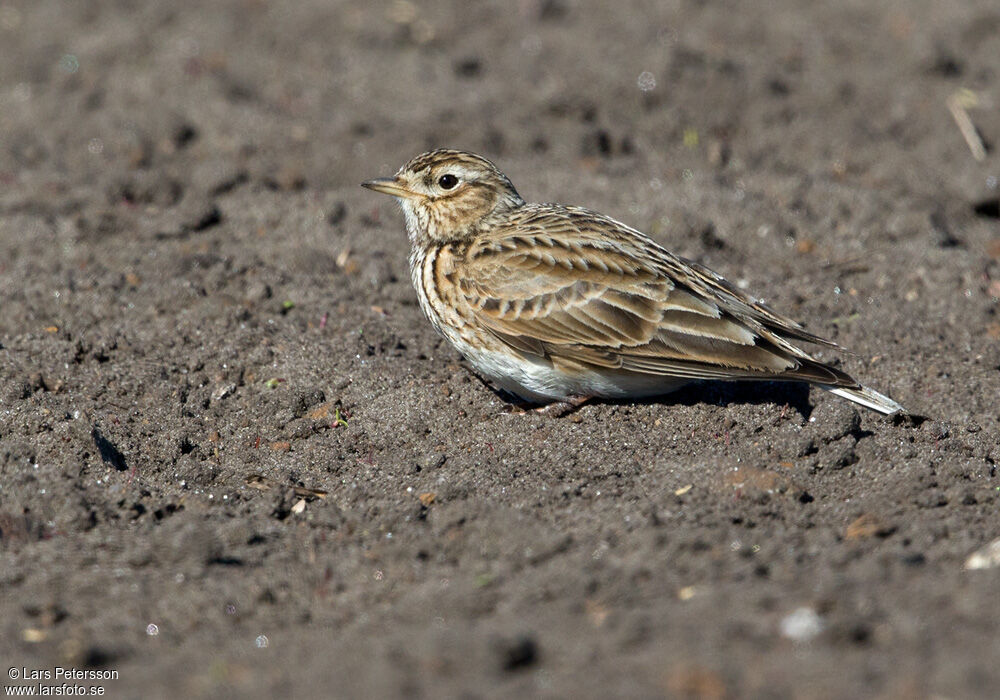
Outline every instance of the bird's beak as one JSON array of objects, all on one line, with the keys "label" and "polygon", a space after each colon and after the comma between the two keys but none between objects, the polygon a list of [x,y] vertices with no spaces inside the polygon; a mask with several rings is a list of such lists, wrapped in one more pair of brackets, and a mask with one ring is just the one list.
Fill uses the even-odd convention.
[{"label": "bird's beak", "polygon": [[404,187],[397,178],[377,178],[361,183],[363,187],[382,193],[397,197],[405,198],[412,197],[414,193]]}]

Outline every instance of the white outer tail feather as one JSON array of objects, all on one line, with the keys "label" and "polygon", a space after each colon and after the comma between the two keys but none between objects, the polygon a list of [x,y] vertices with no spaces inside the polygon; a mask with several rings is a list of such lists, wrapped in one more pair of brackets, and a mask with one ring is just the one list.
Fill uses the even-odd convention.
[{"label": "white outer tail feather", "polygon": [[846,388],[819,384],[818,386],[836,395],[847,399],[858,404],[887,415],[901,412],[905,414],[905,409],[892,399],[872,389],[863,386],[857,389]]}]

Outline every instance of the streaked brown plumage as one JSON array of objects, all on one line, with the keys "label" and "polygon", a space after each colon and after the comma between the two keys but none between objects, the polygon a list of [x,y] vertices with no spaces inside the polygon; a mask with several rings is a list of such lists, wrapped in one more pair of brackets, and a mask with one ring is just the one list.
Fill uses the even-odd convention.
[{"label": "streaked brown plumage", "polygon": [[505,389],[533,402],[569,401],[592,397],[621,398],[661,395],[695,379],[804,381],[886,414],[902,410],[898,403],[860,384],[844,372],[816,360],[792,343],[801,341],[837,347],[743,293],[711,270],[672,254],[641,233],[606,216],[579,207],[525,203],[508,179],[487,159],[461,151],[437,150],[415,157],[391,178],[368,181],[363,186],[395,196],[403,209],[412,246],[411,273],[422,309],[437,329],[465,355],[477,370]]}]

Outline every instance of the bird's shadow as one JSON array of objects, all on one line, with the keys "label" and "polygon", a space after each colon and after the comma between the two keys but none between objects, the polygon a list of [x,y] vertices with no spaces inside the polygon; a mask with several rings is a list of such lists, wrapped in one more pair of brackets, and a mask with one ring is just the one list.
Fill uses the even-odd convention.
[{"label": "bird's shadow", "polygon": [[[781,381],[742,381],[698,380],[668,394],[636,399],[594,399],[589,402],[612,405],[667,405],[690,406],[705,404],[724,406],[740,404],[788,406],[797,411],[804,420],[808,420],[813,410],[809,400],[809,385],[801,382]],[[505,402],[523,408],[534,408],[539,405],[526,402],[506,391],[493,386],[488,382],[481,380],[486,387]]]},{"label": "bird's shadow", "polygon": [[693,406],[699,404],[710,404],[724,407],[736,404],[788,406],[796,411],[804,420],[808,420],[814,408],[809,401],[809,385],[801,382],[781,381],[741,381],[699,380],[666,395],[633,401],[614,400],[607,403],[624,403]]}]

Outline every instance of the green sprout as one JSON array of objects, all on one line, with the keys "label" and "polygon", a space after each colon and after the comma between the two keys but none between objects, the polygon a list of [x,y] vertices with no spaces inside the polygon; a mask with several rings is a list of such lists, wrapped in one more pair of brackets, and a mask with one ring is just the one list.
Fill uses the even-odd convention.
[{"label": "green sprout", "polygon": [[341,426],[347,427],[348,423],[345,417],[341,412],[340,408],[335,408],[334,425],[337,426]]}]

